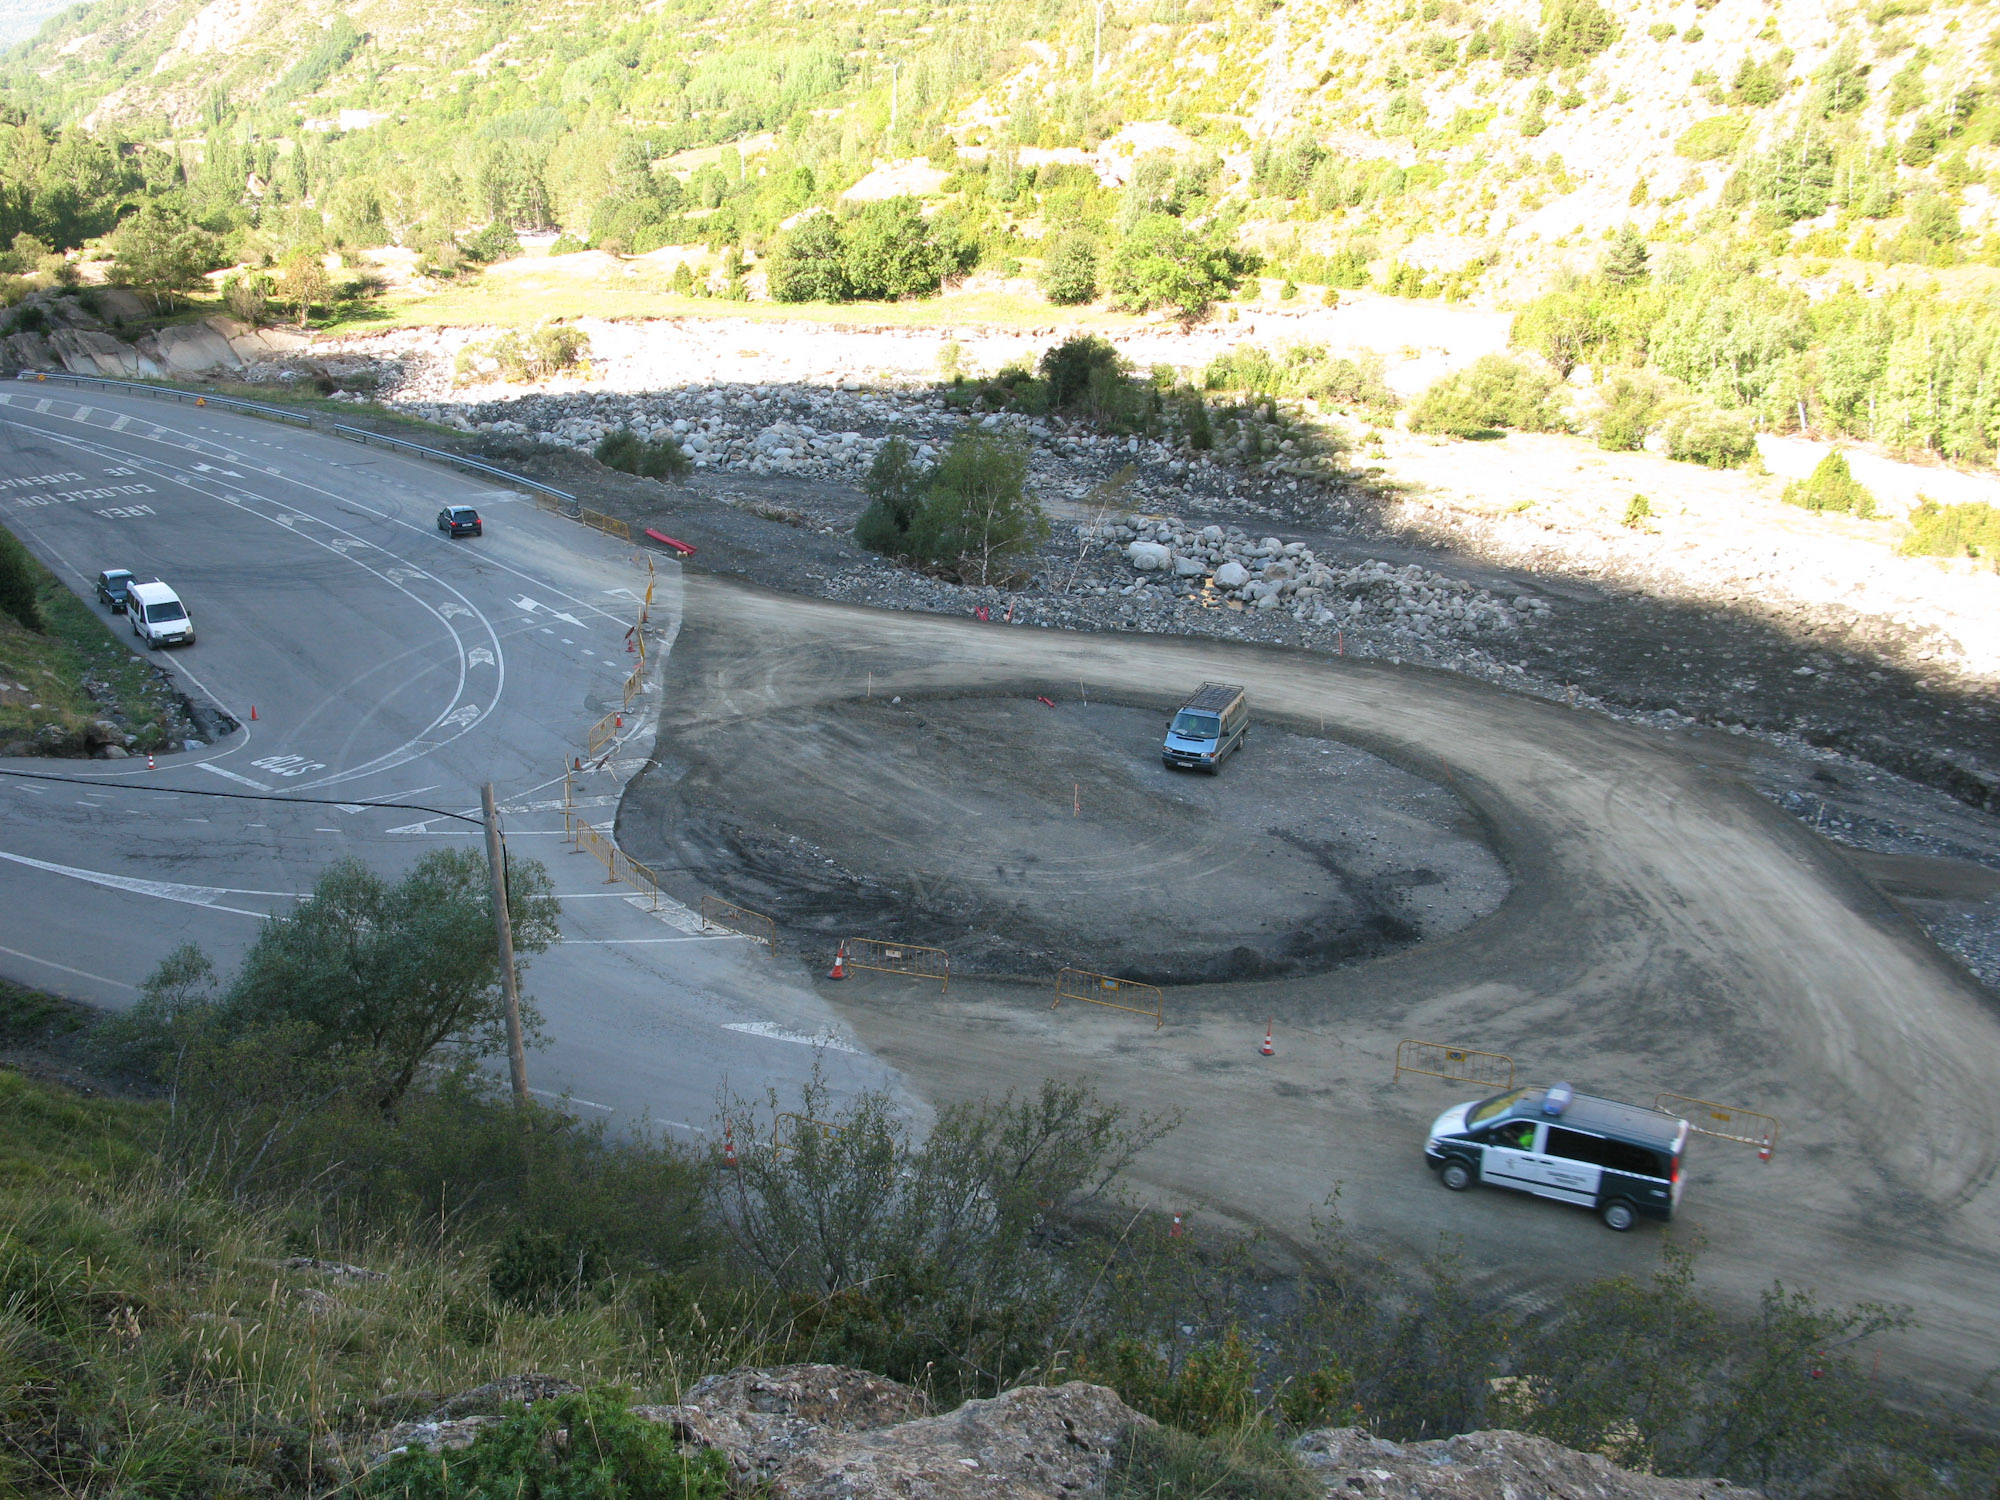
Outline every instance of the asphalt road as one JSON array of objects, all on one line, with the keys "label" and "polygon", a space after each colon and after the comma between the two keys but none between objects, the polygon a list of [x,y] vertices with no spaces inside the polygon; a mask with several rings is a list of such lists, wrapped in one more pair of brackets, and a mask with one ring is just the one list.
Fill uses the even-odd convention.
[{"label": "asphalt road", "polygon": [[[82,777],[84,786],[0,777],[0,974],[111,1007],[131,1003],[143,978],[176,943],[192,939],[229,967],[268,915],[285,912],[329,860],[352,855],[393,874],[439,843],[479,842],[475,824],[362,804],[398,801],[477,817],[481,782],[496,783],[512,852],[547,862],[564,903],[563,943],[531,962],[524,983],[544,1010],[548,1045],[529,1056],[531,1086],[623,1128],[647,1120],[687,1135],[708,1130],[722,1092],[796,1091],[819,1054],[837,1096],[898,1080],[845,1041],[824,1002],[754,946],[642,908],[562,839],[562,770],[600,716],[623,705],[627,640],[649,575],[629,548],[456,472],[315,432],[149,398],[10,382],[0,390],[0,478],[37,480],[0,489],[0,513],[42,560],[87,598],[100,568],[123,567],[168,581],[190,607],[198,642],[153,656],[243,726],[224,740],[156,760],[0,762],[7,768]],[[590,820],[608,826],[623,781],[650,747],[656,680],[634,707],[605,769],[582,779],[576,794]],[[650,633],[655,680],[680,628],[680,573],[662,559]],[[484,537],[447,540],[433,522],[445,503],[475,504],[487,520]],[[164,794],[159,788],[327,800],[328,806]]]},{"label": "asphalt road", "polygon": [[[1530,1304],[1555,1281],[1619,1270],[1645,1276],[1657,1263],[1658,1229],[1617,1236],[1582,1212],[1488,1190],[1451,1195],[1421,1165],[1422,1136],[1436,1112],[1483,1089],[1393,1074],[1397,1041],[1421,1037],[1511,1054],[1528,1082],[1568,1077],[1580,1088],[1650,1103],[1661,1090],[1768,1112],[1783,1121],[1774,1159],[1723,1141],[1696,1142],[1678,1234],[1702,1234],[1701,1282],[1746,1309],[1776,1279],[1834,1301],[1907,1303],[1923,1326],[1895,1343],[1896,1368],[1963,1392],[2000,1353],[2000,1300],[1991,1296],[2000,1243],[2000,1021],[1993,1000],[1927,939],[1850,857],[1756,795],[1744,778],[1741,743],[1719,734],[1646,732],[1445,673],[1189,639],[1060,632],[863,609],[689,575],[686,632],[669,668],[661,741],[770,713],[810,734],[803,709],[861,695],[992,694],[1168,705],[1207,678],[1246,683],[1256,717],[1358,744],[1457,791],[1485,826],[1514,883],[1498,910],[1469,928],[1396,955],[1314,977],[1171,990],[1167,1024],[1050,1000],[1021,984],[953,980],[950,993],[876,974],[821,988],[872,1049],[933,1103],[1032,1086],[1050,1074],[1078,1077],[1137,1110],[1180,1109],[1186,1123],[1137,1167],[1154,1201],[1208,1219],[1260,1226],[1303,1246],[1333,1193],[1347,1231],[1414,1256],[1455,1244],[1473,1276]],[[650,801],[644,777],[628,793],[623,825]],[[1258,776],[1254,745],[1222,774]],[[1267,1021],[1276,1023],[1277,1057],[1258,1055]],[[886,905],[874,936],[897,937]],[[1028,739],[1022,754],[1065,752]]]}]

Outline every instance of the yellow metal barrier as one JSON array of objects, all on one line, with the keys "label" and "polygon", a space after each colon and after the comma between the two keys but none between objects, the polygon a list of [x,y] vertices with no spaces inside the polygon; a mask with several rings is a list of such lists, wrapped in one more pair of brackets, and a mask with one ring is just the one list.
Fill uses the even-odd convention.
[{"label": "yellow metal barrier", "polygon": [[633,540],[629,524],[620,519],[587,508],[580,509],[576,517],[582,525],[627,542]]},{"label": "yellow metal barrier", "polygon": [[1050,1009],[1055,1009],[1066,999],[1081,1001],[1151,1017],[1156,1020],[1156,1031],[1164,1025],[1163,994],[1159,987],[1141,982],[1117,978],[1092,972],[1066,968],[1060,971],[1056,983],[1056,999]]},{"label": "yellow metal barrier", "polygon": [[1779,1130],[1779,1121],[1774,1117],[1758,1112],[1673,1093],[1656,1094],[1655,1108],[1685,1118],[1696,1133],[1753,1146],[1764,1160],[1770,1160]]},{"label": "yellow metal barrier", "polygon": [[643,658],[628,676],[624,685],[623,698],[625,706],[629,708],[633,699],[643,688],[643,681],[645,668]]},{"label": "yellow metal barrier", "polygon": [[578,849],[593,854],[607,869],[606,883],[622,882],[635,888],[649,899],[654,910],[659,908],[660,892],[656,876],[650,869],[621,850],[601,831],[578,820],[574,825],[574,840]]},{"label": "yellow metal barrier", "polygon": [[1399,1081],[1402,1074],[1407,1072],[1506,1089],[1514,1087],[1514,1062],[1510,1056],[1493,1052],[1415,1040],[1404,1040],[1398,1043],[1394,1081]]},{"label": "yellow metal barrier", "polygon": [[589,729],[587,737],[587,753],[594,756],[607,744],[613,740],[622,725],[622,714],[614,712],[606,715]]},{"label": "yellow metal barrier", "polygon": [[562,508],[562,502],[550,495],[538,492],[533,496],[537,509],[552,512],[560,512]]},{"label": "yellow metal barrier", "polygon": [[918,945],[869,939],[847,938],[844,942],[848,967],[940,980],[942,993],[949,989],[949,960],[945,950]]},{"label": "yellow metal barrier", "polygon": [[700,900],[700,915],[704,928],[712,926],[733,932],[765,945],[770,952],[775,953],[776,928],[773,919],[713,895],[704,894]]}]

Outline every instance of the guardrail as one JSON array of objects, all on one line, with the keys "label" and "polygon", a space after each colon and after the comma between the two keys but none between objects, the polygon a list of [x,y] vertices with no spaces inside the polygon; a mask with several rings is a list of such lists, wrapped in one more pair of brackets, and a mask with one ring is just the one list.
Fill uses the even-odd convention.
[{"label": "guardrail", "polygon": [[[21,371],[16,379],[112,389],[200,406],[214,406],[291,425],[329,431],[348,440],[395,449],[516,486],[559,503],[545,508],[573,507],[564,513],[581,520],[583,513],[577,496],[467,456],[337,422],[322,423],[309,414],[227,397],[204,394],[170,386],[76,375],[67,372]],[[614,526],[593,524],[601,531],[630,540],[630,527],[618,520]],[[608,523],[616,518],[598,517]]]},{"label": "guardrail", "polygon": [[215,406],[300,426],[314,426],[313,416],[308,414],[236,399],[183,390],[179,388],[77,375],[67,372],[23,371],[17,373],[16,380],[95,386],[172,399],[180,403],[201,406]]},{"label": "guardrail", "polygon": [[635,888],[651,901],[653,909],[658,910],[660,894],[657,878],[650,868],[632,858],[617,847],[605,833],[587,823],[577,821],[574,826],[574,836],[577,850],[594,855],[607,869],[606,883],[622,882]]}]

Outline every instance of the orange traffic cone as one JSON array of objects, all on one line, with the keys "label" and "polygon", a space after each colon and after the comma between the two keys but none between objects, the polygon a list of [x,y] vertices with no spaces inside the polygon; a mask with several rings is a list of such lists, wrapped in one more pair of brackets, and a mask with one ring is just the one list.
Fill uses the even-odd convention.
[{"label": "orange traffic cone", "polygon": [[1169,1231],[1169,1237],[1182,1237],[1185,1232],[1183,1224],[1183,1217],[1179,1212],[1172,1215],[1172,1224]]},{"label": "orange traffic cone", "polygon": [[725,1124],[724,1151],[723,1159],[725,1167],[734,1168],[738,1166],[738,1162],[733,1142],[733,1129]]},{"label": "orange traffic cone", "polygon": [[147,769],[150,771],[155,769],[155,761],[153,753],[149,752],[147,756]]},{"label": "orange traffic cone", "polygon": [[829,980],[843,980],[847,978],[844,959],[844,942],[842,942],[837,949],[836,957],[832,968],[828,976]]},{"label": "orange traffic cone", "polygon": [[254,722],[258,720],[258,714],[255,705],[251,705],[249,719]]},{"label": "orange traffic cone", "polygon": [[1767,1140],[1760,1144],[1758,1151],[1759,1160],[1768,1163],[1772,1158],[1772,1144]]},{"label": "orange traffic cone", "polygon": [[614,729],[620,729],[623,727],[622,714],[616,714],[614,717]]},{"label": "orange traffic cone", "polygon": [[1273,1033],[1274,1022],[1267,1023],[1267,1033],[1260,1050],[1262,1056],[1274,1056]]}]

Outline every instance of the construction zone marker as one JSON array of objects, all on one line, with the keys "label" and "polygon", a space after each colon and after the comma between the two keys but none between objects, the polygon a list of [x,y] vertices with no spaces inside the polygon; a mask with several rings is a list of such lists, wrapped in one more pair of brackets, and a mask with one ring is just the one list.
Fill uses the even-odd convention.
[{"label": "construction zone marker", "polygon": [[836,956],[831,970],[828,976],[829,980],[844,980],[848,977],[846,971],[846,953],[845,944],[843,941],[837,949]]},{"label": "construction zone marker", "polygon": [[1260,1050],[1262,1056],[1270,1057],[1274,1055],[1273,1033],[1274,1029],[1274,1020],[1267,1023],[1267,1031]]}]

